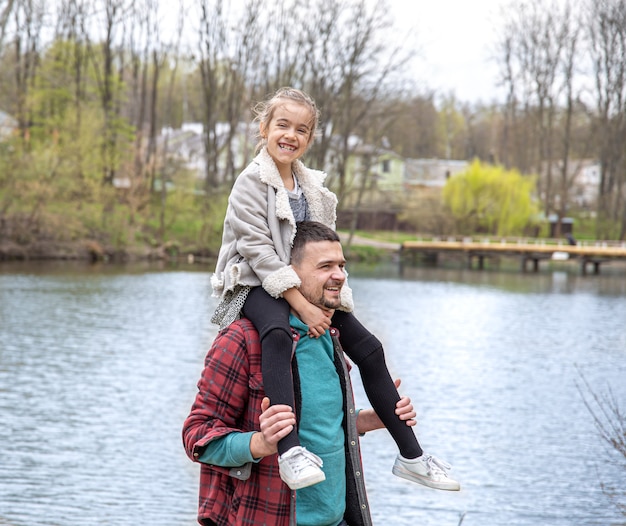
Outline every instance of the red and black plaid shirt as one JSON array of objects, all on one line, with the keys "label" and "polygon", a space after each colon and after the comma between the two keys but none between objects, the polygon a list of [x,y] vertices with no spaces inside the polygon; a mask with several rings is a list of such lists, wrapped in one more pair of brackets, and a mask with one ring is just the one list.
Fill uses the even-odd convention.
[{"label": "red and black plaid shirt", "polygon": [[[183,429],[183,440],[186,451],[192,460],[197,460],[208,442],[235,431],[258,431],[261,402],[264,396],[261,368],[261,349],[257,331],[248,320],[243,319],[232,324],[218,335],[206,357],[204,369],[198,385],[198,393]],[[232,469],[201,464],[198,519],[201,524],[207,518],[220,526],[239,524],[288,526],[291,512],[295,523],[295,506],[290,506],[295,494],[282,481],[279,475],[276,455],[271,455],[254,464],[247,479],[238,478],[248,476],[241,468]]]}]

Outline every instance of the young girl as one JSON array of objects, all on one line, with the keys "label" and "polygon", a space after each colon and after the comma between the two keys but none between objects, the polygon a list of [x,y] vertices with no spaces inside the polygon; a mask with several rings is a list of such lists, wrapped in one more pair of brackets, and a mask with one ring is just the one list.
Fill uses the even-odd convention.
[{"label": "young girl", "polygon": [[[262,349],[263,385],[272,405],[285,404],[294,407],[293,383],[291,366],[292,336],[289,320],[290,308],[307,325],[312,336],[319,337],[332,325],[338,329],[344,351],[358,367],[368,399],[396,442],[400,452],[391,471],[398,476],[436,489],[459,490],[459,484],[447,475],[449,466],[430,455],[424,454],[411,428],[395,414],[396,404],[400,397],[386,367],[382,343],[354,318],[351,291],[345,284],[342,290],[342,308],[331,314],[306,301],[299,291],[300,280],[289,264],[291,247],[298,221],[318,221],[335,229],[337,197],[322,185],[326,174],[305,167],[300,159],[313,141],[319,120],[319,112],[313,100],[299,89],[281,88],[267,101],[256,106],[260,136],[259,153],[237,179],[231,192],[225,218],[222,243],[212,284],[214,295],[222,299],[211,321],[223,327],[243,315],[252,321],[259,333]],[[280,476],[291,489],[299,489],[325,480],[319,457],[300,446],[296,429],[278,443]]]}]

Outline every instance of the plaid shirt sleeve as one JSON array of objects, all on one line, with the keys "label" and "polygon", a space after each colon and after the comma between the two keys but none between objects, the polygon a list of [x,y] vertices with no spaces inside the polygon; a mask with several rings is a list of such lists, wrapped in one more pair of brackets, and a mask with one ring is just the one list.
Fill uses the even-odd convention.
[{"label": "plaid shirt sleeve", "polygon": [[[260,344],[257,332],[248,320],[239,320],[219,333],[205,359],[204,368],[198,383],[198,393],[183,427],[183,442],[187,455],[196,462],[209,441],[233,432],[259,431],[260,408],[263,397]],[[290,506],[291,492],[279,477],[276,454],[251,465],[250,476],[238,478],[230,468],[201,464],[199,508],[198,519],[209,519],[219,525],[240,524],[261,524],[286,525],[293,511]]]},{"label": "plaid shirt sleeve", "polygon": [[[261,388],[261,376],[255,378],[251,370],[251,366],[260,371],[260,364],[251,363],[247,352],[246,337],[251,340],[244,327],[232,325],[219,334],[205,358],[204,368],[198,383],[198,391],[189,416],[185,422],[183,432],[184,445],[188,455],[195,461],[209,441],[234,431],[252,431],[258,429],[257,422],[246,420],[246,411],[248,404],[254,404],[255,400],[251,399],[249,395]],[[255,389],[255,380],[259,381]],[[260,400],[258,410],[260,415]]]}]

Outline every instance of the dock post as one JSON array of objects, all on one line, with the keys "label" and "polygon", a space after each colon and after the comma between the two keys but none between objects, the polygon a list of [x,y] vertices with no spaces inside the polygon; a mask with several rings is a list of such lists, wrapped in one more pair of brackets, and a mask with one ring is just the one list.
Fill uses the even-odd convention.
[{"label": "dock post", "polygon": [[586,276],[586,266],[587,262],[586,258],[582,258],[581,261],[581,274],[584,276]]}]

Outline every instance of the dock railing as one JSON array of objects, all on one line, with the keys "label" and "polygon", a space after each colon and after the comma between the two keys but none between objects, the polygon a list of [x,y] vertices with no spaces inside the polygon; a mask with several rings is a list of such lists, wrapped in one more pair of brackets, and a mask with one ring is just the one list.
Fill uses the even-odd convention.
[{"label": "dock railing", "polygon": [[594,241],[582,241],[574,245],[561,240],[518,238],[488,238],[476,239],[468,237],[446,237],[427,240],[421,239],[403,242],[401,246],[401,254],[424,254],[432,261],[436,262],[440,254],[451,253],[463,254],[467,257],[470,268],[474,259],[478,259],[478,265],[482,270],[486,258],[502,256],[517,257],[521,258],[522,270],[526,271],[528,262],[532,262],[534,271],[538,270],[540,260],[559,260],[576,259],[580,261],[582,272],[586,275],[588,266],[592,264],[595,274],[599,273],[601,263],[620,260],[626,261],[626,242]]}]

